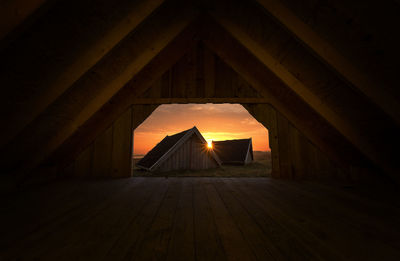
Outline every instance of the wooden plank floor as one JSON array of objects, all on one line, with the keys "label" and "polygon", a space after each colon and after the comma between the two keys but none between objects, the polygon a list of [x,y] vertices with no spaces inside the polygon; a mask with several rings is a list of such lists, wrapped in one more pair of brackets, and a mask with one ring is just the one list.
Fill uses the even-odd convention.
[{"label": "wooden plank floor", "polygon": [[1,200],[0,251],[0,260],[400,260],[400,207],[381,200],[368,198],[342,189],[316,183],[278,180],[262,178],[132,178],[131,179],[83,181],[62,181]]}]

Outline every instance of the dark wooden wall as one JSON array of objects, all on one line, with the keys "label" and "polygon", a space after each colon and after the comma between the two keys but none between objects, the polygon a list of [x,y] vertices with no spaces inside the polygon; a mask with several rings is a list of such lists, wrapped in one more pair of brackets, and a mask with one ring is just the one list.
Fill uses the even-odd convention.
[{"label": "dark wooden wall", "polygon": [[[103,135],[110,136],[114,131],[105,132],[133,104],[146,104],[224,102],[247,104],[269,104],[324,154],[345,169],[372,169],[384,177],[399,181],[398,149],[400,145],[398,135],[400,120],[399,90],[397,76],[400,38],[397,33],[399,5],[394,1],[374,2],[306,0],[300,2],[295,0],[215,1],[192,1],[130,0],[90,2],[24,0],[5,3],[0,11],[4,26],[0,30],[0,81],[3,88],[0,106],[3,123],[0,138],[0,164],[3,172],[15,177],[36,176],[36,172],[55,172],[67,166],[81,153]],[[277,115],[277,127],[285,125]],[[197,45],[197,51],[189,51]]]},{"label": "dark wooden wall", "polygon": [[[205,98],[215,99],[220,98],[228,100],[230,98],[261,98],[262,96],[248,83],[220,58],[200,42],[192,49],[188,52],[171,68],[167,71],[149,88],[139,97],[142,99],[135,99],[133,103],[152,103],[164,101],[169,101],[162,99],[191,98],[201,98],[203,103],[208,101]],[[185,99],[179,101],[185,103]]]},{"label": "dark wooden wall", "polygon": [[269,104],[244,104],[244,106],[254,117],[268,129],[269,133],[269,141],[271,149],[272,169],[272,176],[278,178],[287,178],[291,179],[298,178],[347,178],[351,171],[341,169],[320,150],[308,139],[289,121]]},{"label": "dark wooden wall", "polygon": [[348,172],[342,170],[322,152],[281,114],[268,103],[268,99],[264,98],[246,81],[214,53],[199,42],[196,47],[185,54],[172,68],[168,70],[145,91],[139,96],[132,100],[132,107],[122,115],[84,150],[73,163],[74,169],[74,175],[83,176],[109,176],[116,177],[131,176],[130,167],[133,130],[160,104],[167,103],[199,103],[216,102],[241,103],[249,112],[256,119],[268,129],[272,161],[272,176],[278,178],[308,178],[345,176]]},{"label": "dark wooden wall", "polygon": [[133,131],[138,126],[148,117],[157,106],[153,105],[132,105],[129,109],[122,114],[116,121],[103,132],[82,152],[68,166],[65,170],[66,174],[82,177],[126,177],[131,176],[133,144]]}]

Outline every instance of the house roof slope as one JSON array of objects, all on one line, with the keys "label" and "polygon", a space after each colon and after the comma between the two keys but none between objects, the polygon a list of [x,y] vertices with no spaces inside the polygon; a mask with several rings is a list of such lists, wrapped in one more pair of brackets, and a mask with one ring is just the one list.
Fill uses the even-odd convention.
[{"label": "house roof slope", "polygon": [[[214,141],[213,144],[214,151],[218,156],[223,163],[238,163],[245,162],[247,153],[249,150],[250,145],[251,147],[251,138],[249,139],[226,140],[224,141]],[[252,150],[250,150],[251,156],[253,156],[252,154]]]},{"label": "house roof slope", "polygon": [[[195,135],[200,139],[202,143],[206,144],[207,142],[195,126],[192,128],[184,131],[171,136],[167,136],[160,142],[141,159],[136,165],[139,167],[144,168],[150,170],[154,169],[165,160],[182,144],[189,138],[193,135]],[[221,161],[214,151],[212,151],[211,155],[216,162],[220,165]]]},{"label": "house roof slope", "polygon": [[179,133],[169,136],[168,135],[143,157],[137,164],[138,165],[149,169],[150,168],[164,155],[180,140],[192,129],[188,129]]}]

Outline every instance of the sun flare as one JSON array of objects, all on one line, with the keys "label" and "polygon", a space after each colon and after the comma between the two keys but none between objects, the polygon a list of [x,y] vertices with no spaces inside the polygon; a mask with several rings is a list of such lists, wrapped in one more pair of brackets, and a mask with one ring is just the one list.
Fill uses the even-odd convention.
[{"label": "sun flare", "polygon": [[212,149],[213,148],[212,141],[207,141],[207,148]]}]

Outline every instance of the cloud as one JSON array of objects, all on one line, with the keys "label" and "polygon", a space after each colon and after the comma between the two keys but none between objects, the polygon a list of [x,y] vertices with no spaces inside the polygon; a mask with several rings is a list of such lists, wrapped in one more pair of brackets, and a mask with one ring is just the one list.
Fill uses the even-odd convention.
[{"label": "cloud", "polygon": [[188,108],[189,110],[196,111],[202,111],[203,109],[203,107],[201,106],[192,106]]},{"label": "cloud", "polygon": [[253,118],[246,118],[242,120],[241,119],[240,123],[246,125],[258,125],[259,123]]}]

